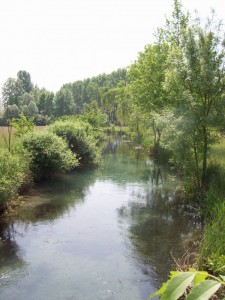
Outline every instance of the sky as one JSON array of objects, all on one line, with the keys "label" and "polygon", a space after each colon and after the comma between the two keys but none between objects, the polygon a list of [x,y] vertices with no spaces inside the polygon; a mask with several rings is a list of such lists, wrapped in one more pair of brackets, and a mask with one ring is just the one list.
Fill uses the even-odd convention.
[{"label": "sky", "polygon": [[[18,70],[25,70],[30,73],[32,82],[53,92],[58,91],[63,84],[105,73],[109,73],[119,68],[127,67],[137,59],[139,52],[144,50],[144,46],[154,41],[154,31],[165,23],[165,16],[169,16],[172,10],[173,0],[0,0],[0,89],[9,77],[15,78]],[[225,22],[225,0],[182,0],[183,8],[189,10],[192,14],[196,8],[202,18],[210,14],[210,8],[215,8],[219,18]]]}]

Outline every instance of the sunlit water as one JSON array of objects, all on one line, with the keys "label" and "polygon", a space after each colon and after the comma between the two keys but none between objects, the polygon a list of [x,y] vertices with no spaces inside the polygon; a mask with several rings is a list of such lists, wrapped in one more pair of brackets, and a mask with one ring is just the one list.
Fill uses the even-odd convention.
[{"label": "sunlit water", "polygon": [[47,181],[35,187],[25,199],[27,203],[12,220],[2,220],[0,227],[0,299],[8,300],[75,299],[79,300],[100,299],[132,300],[147,299],[150,293],[156,290],[167,276],[172,264],[170,252],[177,253],[182,253],[193,230],[193,224],[182,211],[175,208],[173,204],[176,192],[179,188],[179,184],[173,174],[153,164],[146,155],[140,151],[134,150],[130,143],[112,140],[106,148],[104,156],[104,164],[98,170],[75,172]]}]

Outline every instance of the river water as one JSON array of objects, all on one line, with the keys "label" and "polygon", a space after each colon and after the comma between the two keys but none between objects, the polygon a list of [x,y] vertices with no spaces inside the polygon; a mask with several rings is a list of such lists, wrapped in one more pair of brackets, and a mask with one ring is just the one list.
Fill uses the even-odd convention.
[{"label": "river water", "polygon": [[97,170],[76,171],[44,182],[33,188],[25,198],[26,203],[13,218],[2,219],[0,225],[0,299],[9,300],[53,300],[63,299],[90,300],[108,299],[123,300],[136,300],[147,299],[149,295],[157,289],[166,278],[173,264],[170,254],[171,250],[175,256],[184,252],[194,230],[194,226],[189,216],[184,214],[182,208],[178,208],[174,204],[175,195],[180,187],[179,182],[173,174],[164,168],[157,166],[140,150],[134,150],[132,145],[121,140],[113,140],[109,139],[103,157],[103,165]]}]

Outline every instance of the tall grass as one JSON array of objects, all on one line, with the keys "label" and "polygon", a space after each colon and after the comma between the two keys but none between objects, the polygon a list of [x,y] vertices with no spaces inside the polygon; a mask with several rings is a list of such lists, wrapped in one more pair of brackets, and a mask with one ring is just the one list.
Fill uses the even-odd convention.
[{"label": "tall grass", "polygon": [[[9,145],[9,135],[10,135],[9,131],[8,126],[0,126],[0,149],[8,149]],[[11,142],[10,140],[11,145],[14,145],[17,140],[17,138],[14,134],[16,129],[12,128],[11,135]],[[46,127],[44,126],[36,126],[35,129],[35,131],[42,131],[46,129]]]},{"label": "tall grass", "polygon": [[202,243],[200,251],[200,266],[217,275],[220,274],[225,274],[225,141],[223,138],[219,143],[214,145],[210,151],[210,155],[209,164],[207,172],[207,177],[209,185],[209,189],[206,195],[203,207],[203,212],[205,221],[204,234]]},{"label": "tall grass", "polygon": [[202,246],[200,252],[201,259],[200,264],[205,268],[217,275],[220,274],[225,274],[225,204],[224,200],[219,203],[215,204],[213,209],[211,213],[211,220],[208,220],[205,226]]}]

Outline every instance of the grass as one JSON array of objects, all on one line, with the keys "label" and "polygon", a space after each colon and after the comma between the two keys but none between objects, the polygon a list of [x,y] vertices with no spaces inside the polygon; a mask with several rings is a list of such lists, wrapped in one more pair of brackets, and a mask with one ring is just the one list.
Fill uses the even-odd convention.
[{"label": "grass", "polygon": [[220,274],[225,275],[225,230],[224,232],[225,224],[225,202],[223,201],[222,203],[214,205],[212,213],[214,215],[211,221],[208,221],[204,229],[204,237],[203,242],[200,253],[202,260],[201,264],[205,264],[205,268],[211,271],[215,274],[217,273]]},{"label": "grass", "polygon": [[[9,147],[8,146],[9,140],[9,133],[8,126],[0,126],[0,149]],[[13,145],[15,143],[16,139],[15,134],[14,136],[15,131],[16,130],[12,129],[11,140],[11,145]],[[45,130],[46,127],[44,126],[36,126],[35,129],[37,131],[41,131]]]},{"label": "grass", "polygon": [[210,153],[209,161],[208,165],[208,169],[210,177],[210,188],[207,194],[205,201],[205,206],[204,210],[205,220],[204,234],[202,243],[200,251],[200,267],[205,269],[211,273],[216,275],[220,274],[225,276],[225,230],[224,232],[225,224],[225,203],[224,199],[225,195],[225,140],[223,137],[220,142],[212,146]]},{"label": "grass", "polygon": [[212,162],[214,163],[225,167],[225,140],[223,137],[220,142],[212,146],[211,150],[210,151],[210,162]]}]

